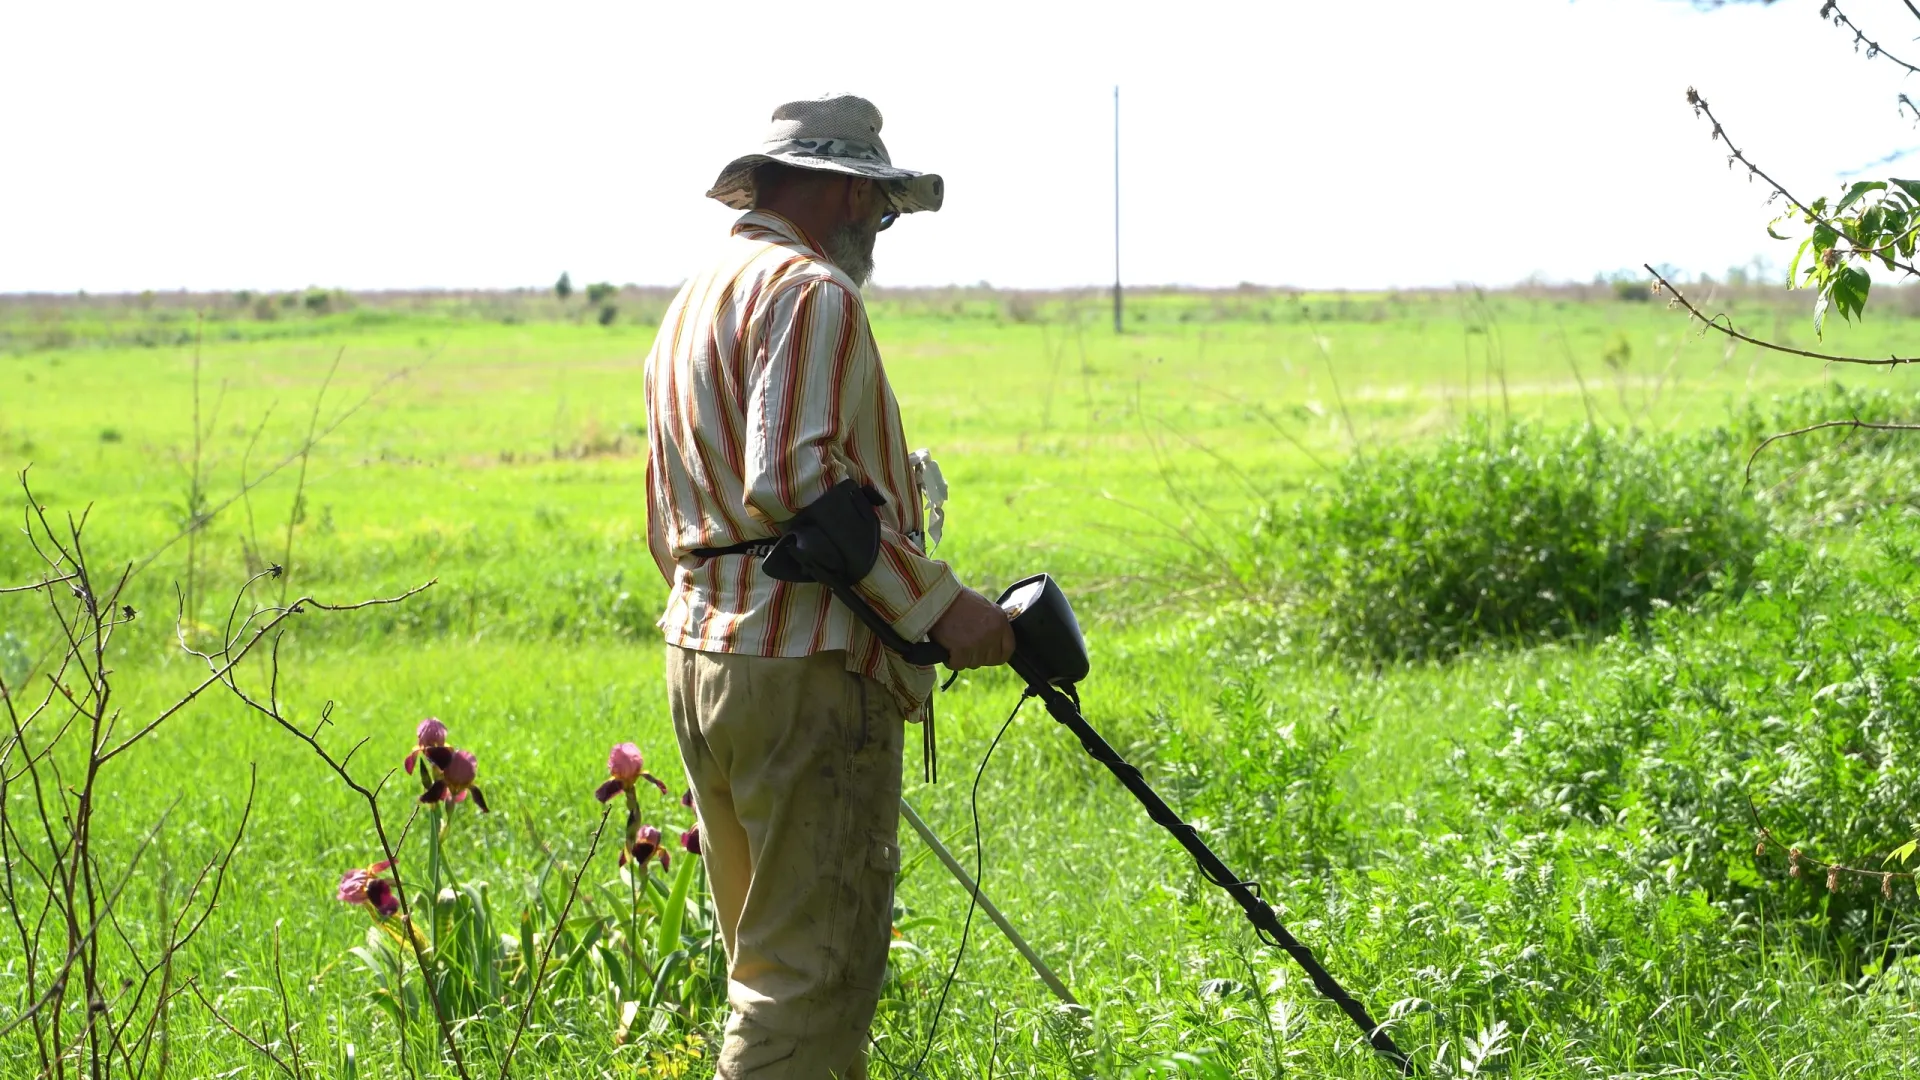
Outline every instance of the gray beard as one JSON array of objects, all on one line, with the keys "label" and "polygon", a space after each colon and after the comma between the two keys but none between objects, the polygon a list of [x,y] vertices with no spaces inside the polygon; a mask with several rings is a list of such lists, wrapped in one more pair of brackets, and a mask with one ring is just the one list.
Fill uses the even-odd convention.
[{"label": "gray beard", "polygon": [[858,286],[866,287],[874,270],[873,246],[878,232],[856,224],[847,224],[827,239],[825,254],[831,262],[849,276]]}]

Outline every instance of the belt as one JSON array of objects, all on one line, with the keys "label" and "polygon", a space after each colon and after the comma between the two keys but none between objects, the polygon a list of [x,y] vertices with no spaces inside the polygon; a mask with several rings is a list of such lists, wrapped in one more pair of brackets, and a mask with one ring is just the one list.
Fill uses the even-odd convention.
[{"label": "belt", "polygon": [[[712,558],[733,555],[763,556],[774,547],[779,537],[767,537],[747,540],[724,546],[707,546],[690,549],[688,553],[698,558]],[[903,535],[921,551],[925,551],[923,534],[917,529]]]},{"label": "belt", "polygon": [[[779,537],[767,537],[747,540],[724,546],[709,546],[690,549],[689,554],[704,559],[735,555],[763,556],[777,544]],[[937,780],[937,753],[935,735],[933,701],[929,698],[923,723],[923,763],[925,779],[930,783]],[[922,534],[916,530],[905,535],[924,551]],[[951,676],[946,684],[951,685]]]},{"label": "belt", "polygon": [[777,536],[743,541],[729,545],[692,548],[688,553],[700,558],[711,558],[737,554],[752,555],[763,555],[772,549],[778,541]]}]

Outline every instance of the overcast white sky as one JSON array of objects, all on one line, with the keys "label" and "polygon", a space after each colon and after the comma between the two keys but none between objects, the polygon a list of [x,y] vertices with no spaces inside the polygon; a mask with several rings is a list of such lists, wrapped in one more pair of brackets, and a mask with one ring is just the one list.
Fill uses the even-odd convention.
[{"label": "overcast white sky", "polygon": [[[1783,265],[1790,252],[1765,237],[1762,192],[1731,173],[1682,98],[1696,84],[1749,151],[1790,182],[1825,191],[1839,173],[1920,141],[1893,104],[1904,83],[1890,64],[1861,59],[1807,0],[1702,13],[1680,0],[1052,3],[1040,0],[842,5],[775,3],[254,3],[11,3],[0,7],[0,291],[547,285],[564,269],[576,280],[674,284],[697,266],[733,215],[701,195],[726,160],[756,147],[773,104],[833,89],[863,93],[879,103],[895,163],[946,175],[947,209],[907,219],[881,239],[880,284],[1078,285],[1112,280],[1111,91],[1122,86],[1124,278],[1130,283],[1403,286],[1577,278],[1649,261],[1716,273],[1763,253]],[[1895,50],[1920,30],[1897,0],[1853,0],[1846,10]]]}]

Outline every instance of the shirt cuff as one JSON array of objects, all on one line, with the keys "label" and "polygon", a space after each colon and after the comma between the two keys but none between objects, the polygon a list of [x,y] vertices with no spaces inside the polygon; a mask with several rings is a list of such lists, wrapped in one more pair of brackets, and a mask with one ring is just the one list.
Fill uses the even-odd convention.
[{"label": "shirt cuff", "polygon": [[959,595],[963,588],[952,568],[940,563],[941,571],[939,578],[894,624],[896,631],[909,642],[917,642],[926,638],[931,627]]}]

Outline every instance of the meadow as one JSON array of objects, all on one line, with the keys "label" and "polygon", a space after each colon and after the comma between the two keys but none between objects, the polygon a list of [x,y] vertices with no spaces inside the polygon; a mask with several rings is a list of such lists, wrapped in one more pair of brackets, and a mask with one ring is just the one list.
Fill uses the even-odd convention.
[{"label": "meadow", "polygon": [[[1433,1076],[1908,1076],[1920,1063],[1914,884],[1851,874],[1839,889],[1783,849],[1872,871],[1920,816],[1920,652],[1911,629],[1911,454],[1900,441],[1821,433],[1767,451],[1746,482],[1745,456],[1767,432],[1863,408],[1920,416],[1908,375],[1844,371],[1728,342],[1640,291],[1601,287],[1351,294],[1255,289],[1134,294],[1121,336],[1100,294],[879,290],[870,305],[912,445],[932,448],[954,489],[941,556],[985,592],[1042,569],[1059,578],[1086,624],[1095,672],[1082,689],[1087,714],[1266,896]],[[491,814],[456,811],[443,838],[412,833],[402,858],[448,890],[438,952],[463,966],[459,1065],[364,909],[335,901],[340,874],[381,857],[363,804],[301,741],[225,693],[207,693],[102,771],[96,842],[113,867],[139,854],[108,948],[151,956],[200,867],[226,849],[257,785],[218,903],[180,959],[151,1053],[107,1058],[116,1071],[202,1076],[434,1076],[501,1071],[531,955],[559,944],[512,1067],[518,1075],[677,1076],[706,1072],[722,1015],[690,856],[642,881],[594,840],[609,745],[631,739],[679,793],[654,620],[665,593],[644,545],[642,364],[665,293],[627,288],[594,305],[537,294],[67,297],[0,300],[0,460],[57,523],[84,511],[95,565],[135,568],[111,654],[116,710],[151,717],[208,672],[180,647],[222,637],[237,589],[272,565],[248,603],[309,595],[338,604],[433,586],[397,605],[289,619],[275,701],[334,751],[369,788],[399,767],[426,715],[475,752]],[[967,895],[904,829],[893,966],[876,1029],[875,1074],[957,1076],[1388,1076],[1283,956],[1265,947],[1116,783],[1031,704],[974,777],[1019,688],[1000,672],[965,676],[939,698],[942,777],[924,784],[910,750],[908,799],[956,851],[1082,1004],[1065,1009],[977,916],[950,995],[941,991],[965,924]],[[1602,475],[1685,507],[1685,523],[1648,531],[1660,551],[1714,551],[1586,614],[1513,615],[1479,638],[1386,637],[1354,611],[1397,611],[1378,566],[1438,581],[1433,552],[1399,563],[1366,550],[1368,523],[1430,498],[1454,551],[1497,550],[1546,504]],[[0,946],[0,1076],[46,1076],[46,1042],[19,932]],[[60,633],[38,592],[0,594],[0,673],[17,702],[44,679]],[[1804,296],[1702,283],[1699,294],[1774,339],[1813,345]],[[1917,325],[1897,293],[1856,326],[1829,326],[1823,347],[1866,356],[1899,351]],[[29,584],[44,572],[26,536],[0,538],[0,587]],[[400,774],[378,796],[390,824],[409,820],[412,779]],[[17,846],[35,795],[6,764]],[[691,812],[642,800],[669,839]],[[5,849],[21,898],[36,894],[18,846]],[[1540,475],[1543,494],[1511,494],[1511,475]],[[69,1040],[86,1002],[65,1004]],[[576,871],[579,901],[556,913]]]}]

